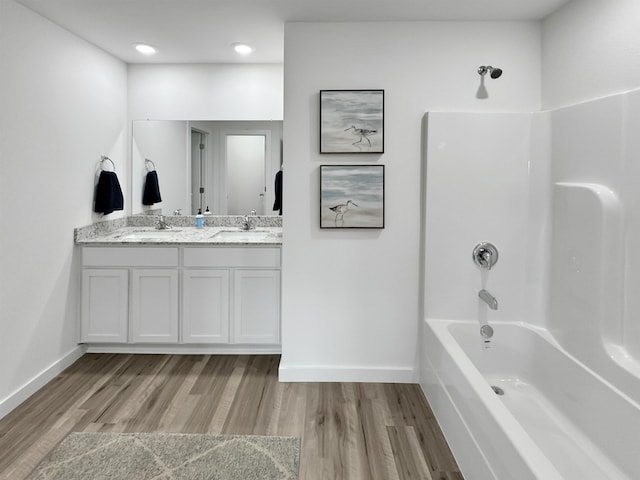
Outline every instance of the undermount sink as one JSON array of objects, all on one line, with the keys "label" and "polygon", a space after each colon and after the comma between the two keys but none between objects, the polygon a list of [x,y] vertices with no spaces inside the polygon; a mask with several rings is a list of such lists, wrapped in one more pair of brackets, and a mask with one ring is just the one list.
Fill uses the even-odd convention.
[{"label": "undermount sink", "polygon": [[165,238],[169,235],[173,233],[174,234],[181,231],[178,229],[155,229],[153,230],[149,230],[139,231],[128,233],[120,238],[123,240],[135,240],[156,239],[160,239]]},{"label": "undermount sink", "polygon": [[270,232],[262,230],[223,230],[211,236],[214,239],[224,241],[253,241],[263,239],[265,239],[270,236]]}]

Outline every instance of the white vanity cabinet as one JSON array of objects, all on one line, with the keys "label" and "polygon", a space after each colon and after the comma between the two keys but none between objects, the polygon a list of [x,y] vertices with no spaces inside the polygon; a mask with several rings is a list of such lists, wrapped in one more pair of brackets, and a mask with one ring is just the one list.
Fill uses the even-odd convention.
[{"label": "white vanity cabinet", "polygon": [[211,351],[252,353],[279,351],[280,337],[280,246],[201,246],[184,245],[86,246],[82,246],[82,307],[80,341],[89,344],[102,344],[100,351],[109,351],[108,344],[116,351],[140,352]]},{"label": "white vanity cabinet", "polygon": [[[220,247],[214,248],[184,247],[184,257],[183,286],[184,290],[183,319],[183,341],[188,342],[194,339],[194,332],[200,332],[201,337],[209,335],[212,341],[225,338],[232,344],[256,345],[260,344],[275,345],[280,343],[280,247]],[[189,291],[197,289],[195,282],[202,284],[196,294]],[[227,318],[226,330],[221,326]]]},{"label": "white vanity cabinet", "polygon": [[178,281],[179,251],[177,247],[82,247],[82,293],[81,343],[173,343],[178,341],[178,313],[179,291]]}]

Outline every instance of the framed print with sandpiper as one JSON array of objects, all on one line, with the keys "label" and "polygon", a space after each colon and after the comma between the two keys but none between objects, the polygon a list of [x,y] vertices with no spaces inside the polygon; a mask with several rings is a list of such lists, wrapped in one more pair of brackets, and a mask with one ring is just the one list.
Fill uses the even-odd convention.
[{"label": "framed print with sandpiper", "polygon": [[384,153],[384,90],[320,90],[320,153]]},{"label": "framed print with sandpiper", "polygon": [[384,186],[385,174],[384,165],[320,165],[320,228],[384,228]]}]

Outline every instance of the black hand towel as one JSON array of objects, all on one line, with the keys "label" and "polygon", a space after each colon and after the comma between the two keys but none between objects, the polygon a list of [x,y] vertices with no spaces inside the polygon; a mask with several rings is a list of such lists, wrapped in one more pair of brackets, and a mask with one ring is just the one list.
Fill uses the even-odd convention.
[{"label": "black hand towel", "polygon": [[111,171],[106,171],[102,170],[100,174],[96,190],[94,211],[98,213],[109,214],[116,210],[123,210],[123,195],[116,173]]},{"label": "black hand towel", "polygon": [[162,201],[160,193],[158,180],[157,176],[157,172],[154,170],[147,173],[146,178],[143,195],[142,201],[143,205],[153,205],[154,203],[158,203]]},{"label": "black hand towel", "polygon": [[282,198],[283,178],[283,174],[282,169],[276,173],[275,180],[274,191],[275,189],[275,200],[272,210],[279,210],[279,215],[282,215]]}]

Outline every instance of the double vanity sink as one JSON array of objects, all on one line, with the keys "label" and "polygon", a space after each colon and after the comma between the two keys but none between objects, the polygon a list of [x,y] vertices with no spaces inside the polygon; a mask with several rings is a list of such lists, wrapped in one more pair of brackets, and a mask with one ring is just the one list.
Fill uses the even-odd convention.
[{"label": "double vanity sink", "polygon": [[152,226],[127,226],[108,232],[75,238],[81,252],[82,288],[80,343],[85,343],[90,352],[149,353],[278,353],[280,349],[280,280],[282,227],[258,226],[246,231],[240,226],[212,226],[202,227],[176,225],[169,229],[157,229]]}]

